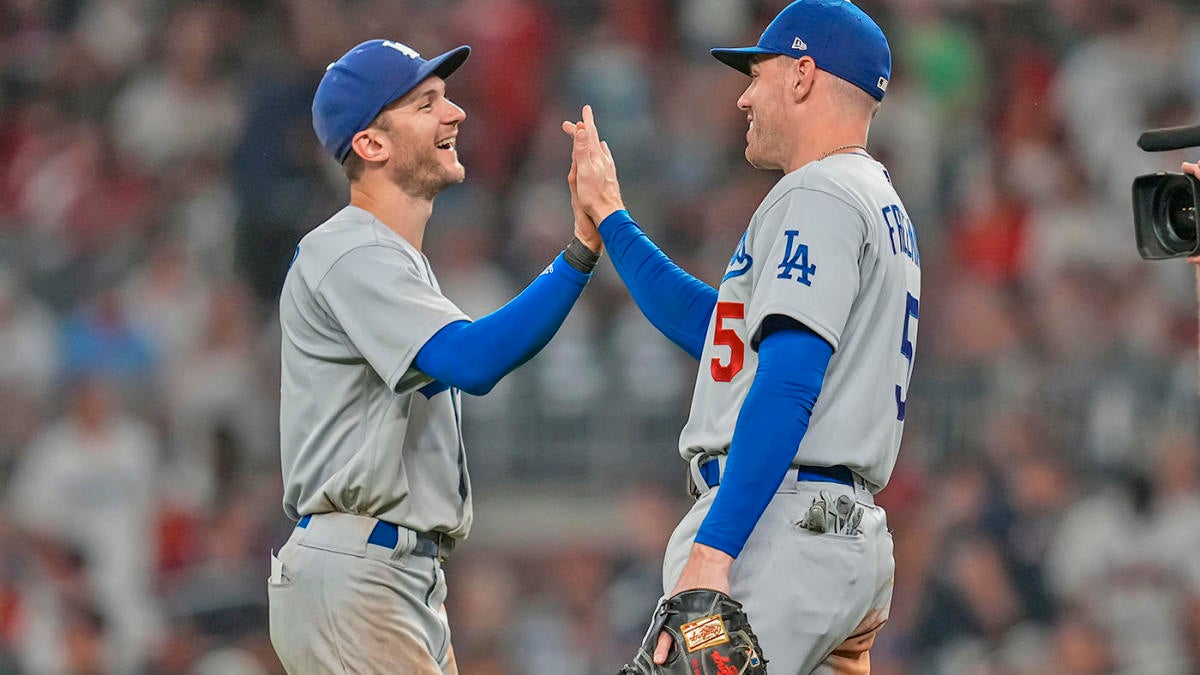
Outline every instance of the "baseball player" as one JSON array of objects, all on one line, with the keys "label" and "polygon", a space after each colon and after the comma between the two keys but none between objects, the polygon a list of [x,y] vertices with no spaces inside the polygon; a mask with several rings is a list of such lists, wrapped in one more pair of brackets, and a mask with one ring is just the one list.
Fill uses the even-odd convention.
[{"label": "baseball player", "polygon": [[454,146],[465,112],[447,98],[445,79],[467,59],[470,47],[463,46],[427,60],[403,43],[374,39],[357,46],[327,68],[313,99],[313,125],[321,144],[342,165],[350,181],[350,204],[301,239],[282,290],[279,309],[282,328],[281,448],[285,511],[298,525],[272,563],[269,587],[271,640],[289,673],[399,673],[421,675],[457,673],[443,601],[447,593],[441,564],[472,525],[472,500],[461,431],[460,390],[480,396],[547,344],[586,285],[600,250],[600,239],[587,216],[576,213],[576,238],[523,292],[500,309],[473,322],[442,294],[421,244],[436,194],[465,177]]},{"label": "baseball player", "polygon": [[[716,290],[681,270],[650,241],[623,207],[611,155],[599,136],[590,108],[583,108],[583,121],[562,125],[573,138],[578,200],[596,222],[613,263],[648,320],[700,362],[691,410],[679,444],[699,498],[672,536],[665,555],[663,589],[667,596],[698,587],[723,591],[743,603],[773,675],[869,672],[869,648],[889,614],[894,568],[891,537],[872,495],[887,485],[900,444],[920,308],[920,259],[914,229],[885,169],[866,149],[868,129],[887,88],[891,62],[889,44],[878,25],[846,0],[797,0],[781,11],[753,47],[711,50],[716,59],[750,76],[750,84],[736,103],[748,118],[746,157],[753,167],[785,173],[753,214]],[[639,672],[724,672],[729,668],[694,663],[666,632],[649,638],[655,665]]]}]

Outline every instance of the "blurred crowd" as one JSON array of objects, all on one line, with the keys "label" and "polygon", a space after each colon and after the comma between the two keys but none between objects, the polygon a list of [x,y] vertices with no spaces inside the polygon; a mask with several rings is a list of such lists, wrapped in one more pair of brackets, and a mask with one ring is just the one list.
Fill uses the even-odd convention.
[{"label": "blurred crowd", "polygon": [[[279,672],[266,633],[267,552],[287,539],[278,465],[278,291],[297,240],[346,202],[346,182],[311,133],[310,99],[325,66],[362,39],[394,37],[427,54],[470,43],[474,57],[450,80],[449,96],[469,112],[458,143],[469,178],[439,197],[425,245],[445,292],[474,317],[498,307],[535,276],[569,238],[568,145],[558,126],[590,102],[616,158],[628,206],[652,237],[688,270],[715,284],[750,215],[778,176],[749,169],[742,158],[745,119],[734,104],[747,81],[707,56],[708,47],[750,44],[785,0],[0,0],[0,673],[260,675]],[[1200,119],[1200,6],[1193,0],[862,0],[894,47],[893,81],[870,138],[870,151],[887,165],[921,237],[925,276],[918,356],[900,465],[880,498],[895,534],[897,567],[892,617],[871,654],[875,674],[1170,675],[1200,672],[1200,509],[1194,269],[1181,262],[1143,263],[1134,252],[1129,194],[1133,176],[1194,161],[1199,151],[1145,155],[1133,145],[1140,130]],[[685,419],[696,365],[648,326],[606,263],[551,347],[487,396],[466,401],[466,424],[478,529],[447,566],[455,643],[463,675],[609,674],[633,653],[658,595],[662,548],[686,504],[675,438]]]}]

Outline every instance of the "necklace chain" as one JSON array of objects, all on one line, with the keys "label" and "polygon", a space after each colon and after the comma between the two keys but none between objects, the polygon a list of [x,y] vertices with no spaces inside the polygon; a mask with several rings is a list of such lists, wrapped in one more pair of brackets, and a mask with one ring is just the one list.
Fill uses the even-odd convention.
[{"label": "necklace chain", "polygon": [[854,149],[860,149],[865,152],[867,150],[865,146],[858,144],[849,144],[835,148],[823,154],[820,159],[824,159],[832,155],[845,150]]}]

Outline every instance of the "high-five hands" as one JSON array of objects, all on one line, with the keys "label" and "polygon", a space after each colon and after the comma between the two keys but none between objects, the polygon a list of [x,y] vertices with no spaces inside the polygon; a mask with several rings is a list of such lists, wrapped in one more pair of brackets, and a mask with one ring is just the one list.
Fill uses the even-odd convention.
[{"label": "high-five hands", "polygon": [[577,168],[573,157],[571,166],[567,178],[570,190],[572,211],[574,216],[574,236],[592,251],[599,254],[604,246],[597,228],[597,224],[582,208],[579,202],[576,185],[577,181]]},{"label": "high-five hands", "polygon": [[578,206],[597,225],[614,212],[625,208],[620,193],[615,164],[607,143],[600,140],[591,107],[585,105],[582,110],[583,122],[564,121],[562,127],[565,133],[573,138],[572,169],[568,179],[571,186],[573,206]]}]

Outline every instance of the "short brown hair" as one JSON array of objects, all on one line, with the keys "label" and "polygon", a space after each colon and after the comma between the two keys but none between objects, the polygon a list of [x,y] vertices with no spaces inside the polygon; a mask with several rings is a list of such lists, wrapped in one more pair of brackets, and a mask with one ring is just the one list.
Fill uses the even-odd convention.
[{"label": "short brown hair", "polygon": [[831,77],[832,82],[831,89],[843,110],[849,113],[860,115],[873,119],[880,108],[881,102],[856,85],[826,71]]}]

